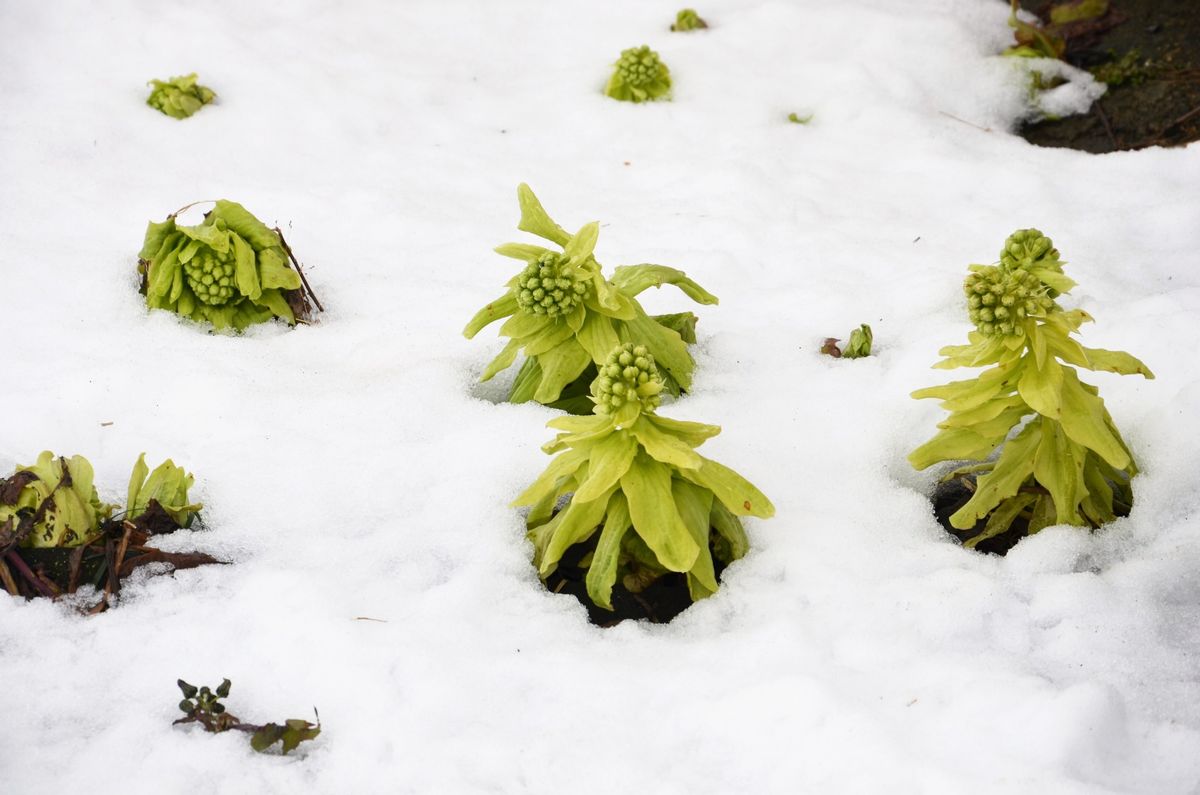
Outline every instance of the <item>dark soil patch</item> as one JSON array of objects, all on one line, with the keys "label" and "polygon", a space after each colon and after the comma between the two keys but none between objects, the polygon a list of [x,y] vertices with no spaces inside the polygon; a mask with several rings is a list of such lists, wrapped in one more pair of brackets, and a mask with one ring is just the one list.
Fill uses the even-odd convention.
[{"label": "dark soil patch", "polygon": [[[587,610],[590,622],[601,627],[612,627],[627,619],[647,620],[653,623],[668,623],[693,603],[687,586],[686,575],[677,573],[663,575],[639,593],[634,593],[625,588],[619,576],[613,588],[611,602],[614,609],[610,611],[594,604],[587,593],[585,580],[588,570],[579,566],[580,562],[594,550],[599,534],[595,533],[589,542],[574,545],[565,552],[556,569],[545,581],[547,589],[555,593],[568,594],[576,598]],[[714,553],[713,561],[718,583],[726,565]]]},{"label": "dark soil patch", "polygon": [[[1026,125],[1019,133],[1028,141],[1041,146],[1072,148],[1095,153],[1139,149],[1151,146],[1180,146],[1200,139],[1200,4],[1195,0],[1111,0],[1108,13],[1101,19],[1067,32],[1064,60],[1077,67],[1090,70],[1109,69],[1126,57],[1127,78],[1119,84],[1109,84],[1107,93],[1092,105],[1090,113]],[[1051,4],[1041,0],[1022,0],[1021,6],[1047,21]]]},{"label": "dark soil patch", "polygon": [[[986,517],[977,522],[973,528],[966,530],[960,530],[950,525],[949,517],[968,502],[973,495],[975,479],[973,475],[966,475],[955,479],[939,483],[932,499],[936,519],[943,528],[962,543],[984,531],[987,523]],[[982,541],[973,548],[978,552],[1003,556],[1023,538],[1027,535],[1029,523],[1027,518],[1023,515],[1017,518],[1007,532]],[[1119,502],[1114,502],[1114,513],[1118,516],[1128,516],[1130,507]]]}]

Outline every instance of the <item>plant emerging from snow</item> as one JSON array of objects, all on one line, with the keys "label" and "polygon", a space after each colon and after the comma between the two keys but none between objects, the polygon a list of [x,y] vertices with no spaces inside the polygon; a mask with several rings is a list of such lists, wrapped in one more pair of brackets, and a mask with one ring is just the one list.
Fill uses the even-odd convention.
[{"label": "plant emerging from snow", "polygon": [[297,309],[303,314],[307,310],[300,273],[289,266],[286,245],[278,232],[269,228],[235,201],[218,200],[199,226],[177,226],[175,213],[160,223],[150,222],[139,258],[139,270],[143,276],[143,288],[149,308],[167,309],[196,321],[211,323],[216,329],[233,328],[240,331],[253,324],[279,318],[293,325],[297,320]]},{"label": "plant emerging from snow", "polygon": [[203,505],[189,502],[188,492],[194,482],[194,477],[168,459],[151,472],[145,462],[144,452],[139,457],[131,473],[125,511],[125,520],[135,520],[153,510],[156,504],[177,527],[188,528]]},{"label": "plant emerging from snow", "polygon": [[258,752],[264,752],[279,742],[281,746],[281,753],[285,755],[296,748],[302,742],[313,740],[321,733],[320,721],[314,724],[301,719],[288,719],[281,724],[271,723],[260,725],[245,723],[228,712],[221,699],[228,697],[231,687],[230,679],[225,679],[214,690],[206,686],[197,688],[181,679],[176,682],[184,697],[178,707],[186,716],[176,720],[174,724],[199,723],[207,732],[214,733],[236,730],[250,734],[251,747]]},{"label": "plant emerging from snow", "polygon": [[700,304],[715,304],[719,301],[679,270],[654,264],[616,267],[611,280],[606,279],[593,253],[599,230],[598,222],[588,223],[572,236],[550,218],[527,184],[517,187],[521,216],[518,228],[557,244],[561,251],[523,243],[509,243],[496,247],[498,253],[525,262],[524,268],[509,282],[507,292],[478,311],[462,332],[469,339],[492,322],[508,317],[498,332],[510,341],[482,373],[483,382],[512,365],[520,351],[527,357],[510,390],[509,401],[518,403],[531,400],[586,414],[592,405],[585,397],[594,366],[604,362],[612,348],[626,341],[645,345],[662,365],[667,391],[674,393],[690,388],[694,362],[685,345],[692,337],[693,315],[687,314],[657,317],[648,316],[635,297],[649,287],[672,284]]},{"label": "plant emerging from snow", "polygon": [[604,93],[611,98],[623,101],[640,102],[660,100],[667,98],[671,88],[671,77],[668,69],[656,53],[647,46],[625,49],[614,66],[614,71],[607,84]]},{"label": "plant emerging from snow", "polygon": [[[94,470],[86,458],[76,455],[68,459],[43,450],[34,465],[18,467],[10,477],[0,480],[0,550],[12,545],[27,548],[67,548],[87,545],[103,534],[105,524],[118,506],[101,502],[94,484]],[[161,524],[161,517],[152,516],[161,511],[175,527],[188,527],[203,505],[189,502],[188,492],[194,481],[193,477],[168,459],[150,472],[142,453],[132,470],[122,519],[134,523],[143,518]]]},{"label": "plant emerging from snow", "polygon": [[[664,385],[653,355],[646,347],[628,343],[616,346],[606,358],[592,387],[594,415],[560,417],[547,425],[563,432],[542,448],[547,454],[559,453],[539,478],[514,501],[513,506],[531,506],[527,521],[535,552],[534,561],[543,579],[554,571],[566,549],[600,534],[585,577],[588,595],[598,605],[612,610],[611,592],[618,575],[627,589],[637,592],[667,572],[684,572],[693,601],[717,591],[713,554],[726,563],[744,556],[749,546],[738,516],[771,517],[775,506],[755,487],[732,470],[697,454],[693,449],[720,432],[720,427],[659,417],[655,412]],[[558,502],[569,494],[569,500],[555,513]]]},{"label": "plant emerging from snow", "polygon": [[678,11],[675,22],[671,25],[670,30],[677,32],[687,32],[695,30],[708,28],[707,22],[699,16],[695,10],[690,8],[686,8]]},{"label": "plant emerging from snow", "polygon": [[197,75],[193,73],[188,75],[174,77],[166,81],[152,80],[147,84],[153,86],[152,91],[146,101],[148,105],[175,119],[183,119],[191,116],[205,105],[213,101],[216,95],[212,90],[197,83]]},{"label": "plant emerging from snow", "polygon": [[[1082,347],[1070,336],[1092,317],[1080,309],[1064,310],[1054,299],[1076,284],[1062,272],[1062,262],[1050,239],[1033,229],[1018,231],[1007,239],[998,265],[973,265],[964,285],[970,318],[976,327],[967,345],[943,347],[937,369],[992,366],[976,378],[915,391],[914,398],[938,398],[951,414],[939,424],[940,432],[908,456],[918,470],[942,461],[982,460],[1003,447],[995,461],[972,464],[949,473],[947,480],[969,474],[978,477],[972,498],[949,518],[953,527],[969,531],[987,516],[986,526],[966,542],[968,547],[1008,531],[1019,517],[1026,522],[1029,535],[1053,523],[1097,527],[1114,519],[1118,508],[1126,510],[1133,500],[1129,482],[1138,469],[1095,387],[1080,381],[1074,367],[1154,378],[1145,364],[1127,353]],[[1007,435],[1031,414],[1032,418],[1009,440]]]},{"label": "plant emerging from snow", "polygon": [[42,451],[34,465],[19,466],[9,478],[0,481],[0,548],[12,543],[25,547],[41,548],[74,547],[84,545],[101,534],[101,525],[112,513],[115,506],[101,502],[94,484],[94,471],[87,459],[78,455],[68,458],[56,456],[51,451]]}]

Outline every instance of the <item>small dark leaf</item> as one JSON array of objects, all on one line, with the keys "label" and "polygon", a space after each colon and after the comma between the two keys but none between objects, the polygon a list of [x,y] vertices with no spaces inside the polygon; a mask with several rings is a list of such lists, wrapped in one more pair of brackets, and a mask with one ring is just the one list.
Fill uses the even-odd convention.
[{"label": "small dark leaf", "polygon": [[220,686],[216,689],[216,693],[221,699],[229,696],[231,685],[231,681],[227,678],[222,681]]},{"label": "small dark leaf", "polygon": [[214,702],[211,707],[211,711],[215,714],[220,714],[225,712],[225,706],[217,702]]},{"label": "small dark leaf", "polygon": [[185,699],[180,702],[179,705],[180,710],[188,714],[192,714],[195,710],[195,706],[193,702]]},{"label": "small dark leaf", "polygon": [[194,698],[198,692],[197,688],[181,679],[178,679],[177,683],[185,697],[189,699]]},{"label": "small dark leaf", "polygon": [[31,471],[18,471],[6,480],[0,480],[0,504],[12,505],[16,503],[22,490],[30,483],[38,480],[38,476]]}]

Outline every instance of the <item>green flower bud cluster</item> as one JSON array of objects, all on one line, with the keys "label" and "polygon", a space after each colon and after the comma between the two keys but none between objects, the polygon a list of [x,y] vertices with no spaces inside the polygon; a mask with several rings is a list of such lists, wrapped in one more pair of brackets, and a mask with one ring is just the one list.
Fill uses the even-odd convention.
[{"label": "green flower bud cluster", "polygon": [[1049,288],[1035,275],[1021,269],[1009,270],[995,266],[978,266],[964,281],[964,292],[967,296],[970,319],[982,334],[989,336],[1022,336],[1026,333],[1021,321],[1029,317],[1042,316],[1057,306],[1048,293]]},{"label": "green flower bud cluster", "polygon": [[1038,230],[1030,228],[1016,231],[1007,238],[1000,256],[1000,263],[1006,269],[1028,268],[1037,265],[1044,265],[1058,262],[1060,255],[1050,239]]},{"label": "green flower bud cluster", "polygon": [[296,311],[306,320],[307,307],[299,273],[288,264],[288,255],[280,232],[269,228],[238,203],[219,199],[200,225],[190,226],[178,225],[174,214],[161,223],[150,222],[139,258],[139,270],[144,278],[142,288],[150,308],[171,310],[197,321],[212,323],[215,328],[243,330],[253,324],[279,318],[292,325],[297,322]]},{"label": "green flower bud cluster", "polygon": [[631,48],[623,51],[616,65],[617,70],[625,82],[632,87],[644,88],[659,79],[663,69],[657,53],[653,51],[646,45],[636,48]]},{"label": "green flower bud cluster", "polygon": [[516,304],[525,312],[553,317],[568,315],[590,294],[590,284],[586,281],[578,281],[563,272],[569,258],[555,252],[547,251],[531,262],[517,278]]},{"label": "green flower bud cluster", "polygon": [[167,81],[153,80],[147,84],[154,87],[146,101],[148,105],[173,118],[182,119],[189,117],[206,104],[212,102],[216,95],[210,88],[197,84],[198,76],[193,73],[185,76],[174,77]]},{"label": "green flower bud cluster", "polygon": [[690,8],[686,8],[681,10],[677,13],[676,20],[671,26],[670,30],[676,32],[686,32],[700,29],[704,29],[708,27],[707,22],[699,16],[695,10]]},{"label": "green flower bud cluster", "polygon": [[654,358],[645,346],[628,343],[614,349],[599,370],[599,375],[592,387],[593,399],[596,403],[595,414],[612,414],[628,403],[638,402],[643,410],[653,411],[660,403],[659,395],[663,388],[663,380],[658,371]]},{"label": "green flower bud cluster", "polygon": [[210,251],[199,252],[190,260],[183,265],[187,282],[199,301],[212,306],[222,306],[234,296],[235,263],[230,260],[221,261]]},{"label": "green flower bud cluster", "polygon": [[661,61],[657,53],[645,45],[639,47],[623,50],[605,89],[606,96],[623,101],[641,102],[665,98],[671,87],[671,80],[668,68]]}]

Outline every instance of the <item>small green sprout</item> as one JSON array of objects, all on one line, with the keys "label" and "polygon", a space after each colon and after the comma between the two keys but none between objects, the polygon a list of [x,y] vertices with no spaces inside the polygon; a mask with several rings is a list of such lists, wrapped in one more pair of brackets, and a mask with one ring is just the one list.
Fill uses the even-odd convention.
[{"label": "small green sprout", "polygon": [[131,473],[125,511],[125,519],[133,521],[153,510],[155,503],[178,527],[185,528],[190,526],[198,511],[203,507],[200,503],[189,503],[188,491],[194,482],[194,477],[168,459],[151,472],[145,462],[145,454],[141,453]]},{"label": "small green sprout", "polygon": [[1112,60],[1089,70],[1096,80],[1110,86],[1131,85],[1139,85],[1152,76],[1152,70],[1142,58],[1139,50],[1133,49],[1118,58],[1114,52],[1110,51]]},{"label": "small green sprout", "polygon": [[794,111],[787,116],[788,121],[800,125],[808,125],[815,115],[811,113],[801,116]]},{"label": "small green sprout", "polygon": [[154,87],[146,101],[148,105],[175,119],[183,119],[191,116],[205,105],[212,102],[216,95],[212,90],[197,83],[197,75],[193,73],[188,75],[173,77],[166,81],[153,80],[146,84]]},{"label": "small green sprout", "polygon": [[214,733],[236,730],[251,734],[251,747],[258,752],[264,752],[276,743],[281,741],[281,753],[285,755],[304,741],[315,739],[321,732],[319,717],[316,725],[300,719],[286,720],[282,725],[273,723],[258,725],[244,723],[228,712],[219,699],[228,697],[231,687],[230,679],[225,679],[214,691],[207,686],[198,688],[181,679],[176,682],[185,697],[179,704],[179,708],[186,716],[177,720],[173,724],[200,723],[207,732]]},{"label": "small green sprout", "polygon": [[659,56],[647,46],[625,49],[614,66],[614,71],[607,84],[604,93],[614,99],[638,103],[666,99],[671,89],[671,78],[667,66],[661,62]]},{"label": "small green sprout", "polygon": [[[1009,531],[1018,519],[1026,523],[1027,535],[1053,524],[1099,527],[1132,504],[1130,482],[1138,468],[1094,386],[1081,382],[1074,367],[1154,378],[1148,367],[1128,353],[1083,347],[1070,338],[1090,316],[1081,310],[1064,310],[1054,299],[1076,285],[1062,270],[1063,264],[1049,238],[1035,229],[1020,230],[1007,239],[998,265],[972,265],[964,286],[970,319],[976,325],[967,345],[944,347],[937,368],[993,366],[977,378],[914,391],[913,398],[937,398],[951,414],[939,424],[940,432],[910,454],[909,460],[917,470],[945,461],[975,461],[948,474],[943,480],[976,476],[973,497],[950,517],[952,527],[970,531],[986,518],[985,526],[965,542],[968,548]],[[984,462],[998,447],[1002,449],[996,460]],[[1031,417],[1010,440],[1009,433]]]},{"label": "small green sprout", "polygon": [[55,548],[83,546],[101,535],[101,525],[112,513],[116,506],[101,502],[94,484],[94,470],[86,458],[77,455],[69,458],[55,456],[51,451],[42,451],[34,465],[19,466],[9,478],[0,481],[0,539],[12,538],[19,546],[27,548]]},{"label": "small green sprout", "polygon": [[859,328],[853,330],[845,347],[839,347],[837,338],[826,338],[819,352],[836,358],[855,359],[870,356],[873,339],[872,329],[866,324],[861,324]]},{"label": "small green sprout", "polygon": [[499,254],[525,262],[524,268],[508,283],[508,291],[479,310],[462,332],[469,340],[490,323],[508,317],[498,332],[510,341],[484,371],[480,379],[485,382],[514,363],[520,351],[527,357],[512,386],[508,400],[517,403],[533,400],[577,413],[592,411],[586,394],[596,366],[604,362],[610,350],[620,343],[636,341],[647,346],[661,364],[669,393],[677,394],[690,388],[694,363],[685,343],[694,340],[694,317],[689,313],[656,317],[648,316],[635,297],[646,289],[672,283],[697,303],[713,305],[719,301],[679,270],[653,264],[617,267],[609,281],[593,255],[600,224],[592,221],[572,236],[550,218],[528,185],[517,187],[521,216],[518,228],[555,243],[561,251],[523,243],[508,243],[495,248]]},{"label": "small green sprout", "polygon": [[671,25],[670,30],[676,32],[688,32],[700,29],[705,29],[709,27],[706,21],[700,17],[694,9],[686,8],[681,10],[677,13],[675,22]]},{"label": "small green sprout", "polygon": [[302,286],[302,275],[288,264],[290,252],[279,231],[270,229],[238,203],[219,199],[200,225],[177,226],[175,213],[160,223],[150,222],[139,258],[139,271],[143,277],[142,290],[151,309],[167,309],[196,321],[210,323],[217,329],[232,328],[242,332],[248,326],[278,318],[290,324],[306,319],[308,305]]},{"label": "small green sprout", "polygon": [[[567,416],[550,421],[547,426],[563,431],[542,449],[557,456],[536,481],[514,500],[513,506],[530,506],[527,524],[534,549],[534,562],[543,578],[553,573],[567,548],[588,541],[598,530],[600,535],[586,573],[586,591],[595,604],[610,610],[612,590],[619,575],[627,589],[636,593],[667,572],[684,572],[693,602],[717,591],[713,555],[726,563],[742,557],[749,547],[738,516],[773,517],[775,507],[759,490],[734,471],[696,453],[693,449],[721,431],[717,426],[668,419],[655,413],[664,384],[652,353],[644,346],[627,343],[615,346],[605,360],[592,387],[593,416]],[[555,513],[560,500],[570,495],[565,505]]]}]

